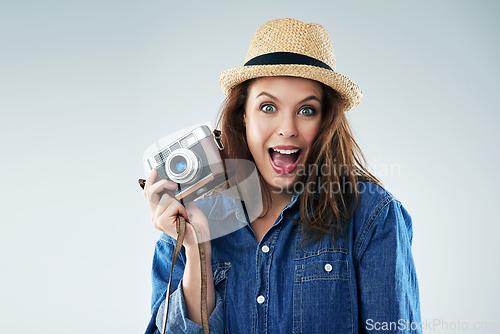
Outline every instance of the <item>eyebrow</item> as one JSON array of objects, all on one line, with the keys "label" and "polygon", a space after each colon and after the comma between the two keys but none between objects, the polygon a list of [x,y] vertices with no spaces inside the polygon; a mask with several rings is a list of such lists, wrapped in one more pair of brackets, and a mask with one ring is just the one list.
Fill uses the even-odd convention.
[{"label": "eyebrow", "polygon": [[[319,102],[319,103],[323,103],[314,95],[312,95],[298,102],[298,104],[301,104],[311,100],[315,100]],[[261,96],[267,96],[272,99],[276,101],[276,102],[280,102],[277,98],[270,94],[264,91],[263,91],[257,95],[256,98],[260,97]]]}]

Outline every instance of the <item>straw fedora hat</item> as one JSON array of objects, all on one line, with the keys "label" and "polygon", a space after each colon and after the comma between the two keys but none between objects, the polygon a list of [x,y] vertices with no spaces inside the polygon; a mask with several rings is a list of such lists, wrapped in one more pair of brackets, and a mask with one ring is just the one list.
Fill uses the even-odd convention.
[{"label": "straw fedora hat", "polygon": [[269,76],[290,76],[306,78],[318,81],[334,89],[341,95],[345,106],[344,110],[348,111],[354,108],[361,102],[362,92],[358,85],[345,76],[335,72],[335,61],[334,52],[330,37],[324,27],[313,23],[309,24],[293,19],[288,18],[270,21],[260,27],[253,37],[247,52],[244,66],[229,69],[221,73],[220,82],[221,88],[225,96],[228,97],[232,89],[239,84],[250,79]]}]

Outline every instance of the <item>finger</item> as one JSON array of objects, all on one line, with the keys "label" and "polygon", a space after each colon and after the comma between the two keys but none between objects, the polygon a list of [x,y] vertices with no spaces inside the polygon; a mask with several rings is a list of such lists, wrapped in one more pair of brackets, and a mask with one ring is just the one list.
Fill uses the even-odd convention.
[{"label": "finger", "polygon": [[155,228],[175,238],[176,236],[176,228],[175,226],[176,218],[171,216],[170,212],[166,213],[164,211],[156,217],[156,218],[152,220]]},{"label": "finger", "polygon": [[167,195],[164,195],[165,199],[162,198],[161,202],[165,203],[167,205],[158,205],[152,212],[152,220],[155,227],[156,228],[172,236],[173,230],[175,233],[175,228],[174,228],[177,211],[179,211],[179,208],[173,199]]},{"label": "finger", "polygon": [[146,182],[146,186],[151,186],[154,182],[157,176],[157,170],[155,169],[153,169],[150,173],[148,177],[147,178]]},{"label": "finger", "polygon": [[151,214],[151,218],[153,222],[154,221],[156,220],[158,216],[160,216],[171,203],[171,202],[176,200],[167,194],[164,194],[158,201],[156,200],[152,200],[148,201],[149,206]]},{"label": "finger", "polygon": [[148,201],[149,207],[152,214],[152,218],[153,220],[166,210],[165,209],[173,203],[178,202],[173,195],[173,194],[162,192],[164,193],[157,194],[153,194],[151,200]]},{"label": "finger", "polygon": [[[177,184],[171,181],[164,179],[161,180],[146,188],[147,194],[147,198],[151,198],[150,199],[153,203],[158,204],[160,197],[165,190],[170,191],[177,189]],[[173,194],[170,195],[173,196]]]},{"label": "finger", "polygon": [[150,192],[158,193],[164,190],[169,190],[173,191],[177,189],[178,186],[177,183],[171,181],[166,179],[162,179],[157,182],[153,184],[148,188]]},{"label": "finger", "polygon": [[[181,214],[186,220],[188,216],[186,209],[179,202],[175,201],[166,207],[158,207],[158,208],[155,214],[158,217],[155,222],[170,231],[175,224],[177,215]],[[174,231],[176,230],[174,226]]]},{"label": "finger", "polygon": [[167,211],[167,215],[176,216],[180,214],[186,219],[188,219],[188,213],[185,207],[178,201],[174,198],[167,195],[163,195],[161,200],[155,211],[155,217],[158,217],[162,215]]},{"label": "finger", "polygon": [[148,176],[144,185],[144,189],[143,194],[145,198],[148,198],[148,187],[152,185],[154,182],[157,176],[157,170],[155,169],[153,169]]},{"label": "finger", "polygon": [[174,197],[169,194],[165,193],[163,194],[162,194],[158,204],[159,207],[163,207],[165,208],[169,206],[173,203],[175,202],[179,203]]},{"label": "finger", "polygon": [[[158,171],[155,169],[153,169],[147,179],[145,185],[144,190],[146,193],[146,197],[151,193],[147,191],[152,188],[150,187],[156,185],[155,181],[158,176]],[[165,189],[174,190],[177,186],[177,184],[168,180],[165,180],[167,184],[167,188]],[[160,182],[164,180],[161,180],[157,182]]]}]

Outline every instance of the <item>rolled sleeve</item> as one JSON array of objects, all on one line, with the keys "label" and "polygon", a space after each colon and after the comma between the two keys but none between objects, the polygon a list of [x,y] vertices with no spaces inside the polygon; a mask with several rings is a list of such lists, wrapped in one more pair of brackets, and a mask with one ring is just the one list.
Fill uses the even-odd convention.
[{"label": "rolled sleeve", "polygon": [[[171,294],[170,299],[169,312],[167,322],[166,333],[172,333],[176,334],[185,333],[195,334],[198,333],[202,334],[203,330],[201,326],[188,319],[182,287],[182,282],[180,282],[178,288]],[[218,293],[216,293],[216,305],[209,318],[209,323],[210,333],[224,333],[223,308],[223,304],[222,299]],[[162,329],[163,327],[163,321],[165,305],[165,301],[164,299],[159,308],[156,318],[156,327]]]},{"label": "rolled sleeve", "polygon": [[[160,334],[163,327],[163,318],[165,306],[165,297],[168,285],[172,258],[175,246],[175,240],[164,233],[157,242],[153,259],[152,272],[152,283],[153,289],[152,293],[151,318],[145,334]],[[203,333],[202,327],[188,319],[182,287],[182,281],[186,260],[184,247],[182,247],[181,252],[174,268],[170,297],[169,314],[167,321],[166,333]],[[216,305],[209,319],[210,333],[224,333],[224,327],[223,300],[216,291]]]}]

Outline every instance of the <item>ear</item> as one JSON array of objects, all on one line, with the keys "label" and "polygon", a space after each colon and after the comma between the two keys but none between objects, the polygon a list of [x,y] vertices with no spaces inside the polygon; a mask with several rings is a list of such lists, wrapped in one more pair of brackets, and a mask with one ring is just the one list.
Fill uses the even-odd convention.
[{"label": "ear", "polygon": [[243,125],[246,126],[246,113],[244,113],[243,116]]}]

